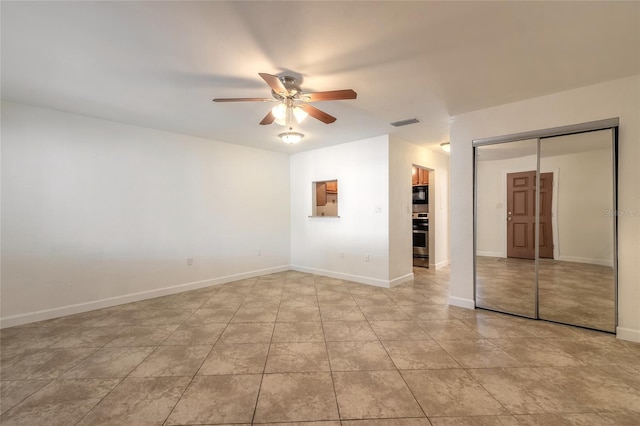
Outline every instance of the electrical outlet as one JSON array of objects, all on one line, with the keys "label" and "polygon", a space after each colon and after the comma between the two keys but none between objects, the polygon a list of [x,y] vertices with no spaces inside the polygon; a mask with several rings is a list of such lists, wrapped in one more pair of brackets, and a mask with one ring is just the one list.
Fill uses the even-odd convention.
[{"label": "electrical outlet", "polygon": [[260,250],[262,249],[257,249],[257,256],[261,256],[262,251]]},{"label": "electrical outlet", "polygon": [[369,254],[365,254],[365,257],[364,258],[366,262],[369,262],[370,258]]},{"label": "electrical outlet", "polygon": [[192,266],[193,264],[194,258],[187,258],[187,264],[188,266]]}]

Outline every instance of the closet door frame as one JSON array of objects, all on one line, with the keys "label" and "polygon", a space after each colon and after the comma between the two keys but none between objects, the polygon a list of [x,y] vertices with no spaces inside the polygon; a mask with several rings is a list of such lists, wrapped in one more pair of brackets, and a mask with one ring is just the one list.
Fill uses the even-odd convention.
[{"label": "closet door frame", "polygon": [[[477,279],[476,275],[477,269],[476,261],[477,255],[477,216],[478,196],[477,185],[478,161],[477,148],[485,146],[533,139],[537,139],[536,156],[536,188],[540,187],[540,147],[542,139],[560,136],[583,133],[594,131],[611,129],[613,139],[612,144],[613,202],[613,261],[614,297],[614,330],[618,324],[618,267],[617,184],[617,177],[618,173],[617,160],[619,117],[606,119],[564,126],[471,140],[474,153],[473,158],[473,245],[473,257],[474,303],[477,303]],[[538,285],[539,263],[539,214],[540,200],[536,195],[535,209],[536,213],[535,224],[535,304],[534,309],[535,315],[533,319],[539,319],[539,289]],[[507,312],[503,312],[508,314],[517,315]]]}]

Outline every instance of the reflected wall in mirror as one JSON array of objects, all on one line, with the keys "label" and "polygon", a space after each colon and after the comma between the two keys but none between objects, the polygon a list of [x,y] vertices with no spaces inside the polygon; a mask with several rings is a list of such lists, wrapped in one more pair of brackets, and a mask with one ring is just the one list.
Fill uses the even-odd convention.
[{"label": "reflected wall in mirror", "polygon": [[538,266],[539,318],[613,332],[616,324],[614,258],[615,253],[614,226],[614,216],[608,213],[615,210],[614,190],[613,129],[597,131],[540,139],[540,171],[554,174],[551,226],[555,232],[551,256],[541,257]]},{"label": "reflected wall in mirror", "polygon": [[317,216],[338,217],[338,180],[329,180],[327,181],[318,181],[312,183],[312,192],[313,196],[312,205],[312,216]]},{"label": "reflected wall in mirror", "polygon": [[535,175],[537,167],[537,139],[476,147],[476,259],[476,303],[478,307],[530,317],[536,316],[535,237]]}]

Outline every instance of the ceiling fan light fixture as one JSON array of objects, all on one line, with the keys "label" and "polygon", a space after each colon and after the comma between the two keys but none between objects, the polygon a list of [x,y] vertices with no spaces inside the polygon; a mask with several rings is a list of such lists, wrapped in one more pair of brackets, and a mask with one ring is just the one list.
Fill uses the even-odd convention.
[{"label": "ceiling fan light fixture", "polygon": [[444,152],[450,152],[450,142],[444,142],[446,143],[441,143],[440,146]]},{"label": "ceiling fan light fixture", "polygon": [[288,144],[294,144],[300,142],[304,136],[305,135],[299,132],[287,131],[289,132],[284,132],[279,134],[278,136],[282,139],[282,141]]},{"label": "ceiling fan light fixture", "polygon": [[302,123],[302,122],[308,115],[308,113],[301,106],[297,106],[293,108],[293,113],[297,122],[298,123]]},{"label": "ceiling fan light fixture", "polygon": [[283,120],[286,118],[287,110],[287,105],[283,103],[278,104],[272,108],[272,113],[276,119],[277,120]]}]

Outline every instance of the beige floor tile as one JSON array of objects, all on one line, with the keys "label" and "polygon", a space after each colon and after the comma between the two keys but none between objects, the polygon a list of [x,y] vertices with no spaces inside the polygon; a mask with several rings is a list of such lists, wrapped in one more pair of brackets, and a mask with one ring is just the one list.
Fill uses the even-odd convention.
[{"label": "beige floor tile", "polygon": [[484,368],[507,367],[518,367],[523,365],[518,360],[501,350],[487,339],[474,339],[469,341],[447,340],[443,340],[438,343],[444,350],[464,368]]},{"label": "beige floor tile", "polygon": [[365,306],[395,306],[395,303],[387,296],[383,294],[353,294],[353,298],[355,301],[361,308]]},{"label": "beige floor tile", "polygon": [[326,322],[357,321],[365,321],[366,319],[358,306],[329,306],[320,304],[321,319]]},{"label": "beige floor tile", "polygon": [[531,338],[533,339],[492,339],[491,343],[507,354],[516,359],[524,366],[572,366],[583,365],[580,360],[562,347],[549,339]]},{"label": "beige floor tile", "polygon": [[84,379],[80,380],[61,380],[55,381],[44,387],[16,406],[2,415],[0,422],[4,425],[22,425],[26,426],[39,425],[57,425],[64,426],[76,423],[119,383],[118,379]]},{"label": "beige floor tile", "polygon": [[51,380],[31,380],[9,381],[4,381],[0,381],[0,414],[5,412],[19,403],[32,394],[51,382]]},{"label": "beige floor tile", "polygon": [[478,331],[467,326],[457,319],[455,320],[439,320],[421,321],[417,323],[430,337],[437,341],[450,340],[465,340],[482,338]]},{"label": "beige floor tile", "polygon": [[61,377],[67,379],[76,378],[110,378],[125,377],[137,366],[155,349],[151,347],[116,347],[114,348],[106,348],[100,349],[90,356],[86,358]]},{"label": "beige floor tile", "polygon": [[414,321],[370,321],[371,326],[380,340],[432,340]]},{"label": "beige floor tile", "polygon": [[195,325],[184,324],[178,327],[167,339],[162,342],[162,345],[211,345],[215,344],[226,327],[226,324],[214,323],[209,324]]},{"label": "beige floor tile", "polygon": [[361,341],[378,340],[378,338],[367,321],[342,321],[340,322],[324,322],[323,325],[326,341]]},{"label": "beige floor tile", "polygon": [[233,323],[251,323],[262,322],[271,323],[275,322],[278,310],[278,306],[272,307],[264,307],[260,306],[254,307],[241,306],[234,315],[231,321]]},{"label": "beige floor tile", "polygon": [[545,426],[549,425],[558,426],[585,426],[589,425],[600,426],[611,426],[618,425],[618,423],[613,423],[595,413],[582,413],[578,414],[545,414],[517,415],[515,416],[520,426]]},{"label": "beige floor tile", "polygon": [[35,352],[28,352],[20,355],[10,363],[2,368],[2,380],[46,379],[51,379],[56,378],[98,350],[94,348],[69,348],[67,349],[42,349]]},{"label": "beige floor tile", "polygon": [[77,426],[134,425],[162,425],[189,383],[190,377],[160,377],[158,378],[126,378],[84,418]]},{"label": "beige floor tile", "polygon": [[212,347],[211,345],[199,346],[161,346],[157,348],[140,364],[130,373],[129,377],[151,377],[174,376],[193,376],[198,370],[209,353]]},{"label": "beige floor tile", "polygon": [[612,426],[637,426],[640,422],[640,416],[636,411],[631,413],[599,413],[599,416],[604,419],[603,425],[607,425],[608,426],[606,422],[610,422]]},{"label": "beige floor tile", "polygon": [[282,426],[340,426],[340,421],[313,421],[311,422],[297,422],[275,423],[254,423],[254,425]]},{"label": "beige floor tile", "polygon": [[380,306],[374,305],[362,305],[361,309],[367,320],[372,321],[401,321],[410,319],[406,313],[399,307],[394,305],[384,305]]},{"label": "beige floor tile", "polygon": [[419,305],[417,306],[401,306],[401,308],[412,320],[417,321],[442,320],[455,319],[452,314],[448,311],[446,306],[442,305]]},{"label": "beige floor tile", "polygon": [[73,330],[75,328],[70,326],[26,327],[19,328],[10,333],[5,332],[2,338],[2,349],[9,349],[15,348],[20,349],[28,349],[26,348],[40,349],[47,348],[55,343],[63,333]]},{"label": "beige floor tile", "polygon": [[302,343],[272,343],[269,352],[265,372],[270,373],[301,372],[306,372],[329,371],[330,367],[325,343],[321,342],[304,342]]},{"label": "beige floor tile", "polygon": [[322,325],[320,322],[298,322],[294,323],[276,323],[272,341],[275,342],[324,342],[324,337]]},{"label": "beige floor tile", "polygon": [[115,327],[74,327],[74,328],[58,335],[60,337],[49,348],[88,347],[94,347],[98,348],[104,346],[117,337],[121,330]]},{"label": "beige floor tile", "polygon": [[[586,409],[599,411],[634,411],[640,413],[640,389],[625,383],[624,378],[610,373],[606,370],[599,367],[589,367],[537,368],[532,370],[550,382],[556,389],[572,396],[583,404]],[[638,383],[640,379],[637,374],[630,384]]]},{"label": "beige floor tile", "polygon": [[496,399],[513,414],[555,413],[589,411],[590,407],[584,402],[577,400],[573,395],[562,390],[538,374],[532,368],[499,368],[495,369],[477,369],[467,370]]},{"label": "beige floor tile", "polygon": [[236,312],[236,309],[228,309],[210,308],[202,308],[197,310],[187,319],[186,324],[192,325],[197,324],[221,323],[225,324],[231,321],[232,318]]},{"label": "beige floor tile", "polygon": [[431,426],[432,423],[426,418],[405,418],[403,419],[393,419],[371,420],[357,420],[343,421],[341,426]]},{"label": "beige floor tile", "polygon": [[302,306],[298,307],[280,307],[277,317],[277,322],[315,322],[321,320],[320,316],[320,312],[318,307],[312,306]]},{"label": "beige floor tile", "polygon": [[310,307],[318,307],[318,300],[315,294],[311,295],[283,295],[280,305],[281,308],[288,308],[309,306]]},{"label": "beige floor tile", "polygon": [[365,371],[361,372],[334,372],[333,376],[341,419],[366,419],[404,417],[420,417],[425,416],[423,412],[400,375],[397,371]]},{"label": "beige floor tile", "polygon": [[406,370],[401,373],[428,417],[437,416],[469,416],[509,414],[502,405],[494,398],[463,369],[446,369],[442,370]]},{"label": "beige floor tile", "polygon": [[274,323],[236,323],[232,324],[229,324],[220,338],[220,342],[227,343],[257,343],[270,342],[272,337],[273,331]]},{"label": "beige floor tile", "polygon": [[135,318],[138,325],[155,326],[166,325],[181,324],[195,313],[191,310],[165,309],[160,310],[137,310],[136,313]]},{"label": "beige floor tile", "polygon": [[395,367],[384,348],[378,341],[365,341],[363,342],[328,342],[327,347],[332,371],[350,371],[373,370],[394,370]]},{"label": "beige floor tile", "polygon": [[167,420],[166,424],[171,425],[198,424],[243,423],[251,423],[255,408],[262,377],[261,375],[228,375],[224,376],[196,376],[191,383]]},{"label": "beige floor tile", "polygon": [[383,341],[382,343],[397,368],[401,370],[429,369],[458,368],[461,366],[436,343],[431,340],[422,340],[420,341]]},{"label": "beige floor tile", "polygon": [[[519,426],[520,424],[516,418],[509,416],[471,416],[467,417],[433,417],[430,419],[433,426]],[[547,426],[554,426],[550,422]]]},{"label": "beige floor tile", "polygon": [[105,347],[150,346],[156,346],[163,342],[171,333],[178,328],[178,325],[169,325],[165,326],[130,326],[122,327],[119,335],[108,343]]},{"label": "beige floor tile", "polygon": [[268,343],[243,344],[232,344],[218,343],[213,348],[202,365],[198,373],[200,375],[216,375],[239,374],[259,374],[264,371],[269,345]]},{"label": "beige floor tile", "polygon": [[263,379],[255,415],[255,422],[259,423],[276,422],[294,422],[324,420],[338,420],[338,414],[335,395],[332,382],[331,374],[327,372],[315,372],[313,373],[300,373],[266,374]]}]

